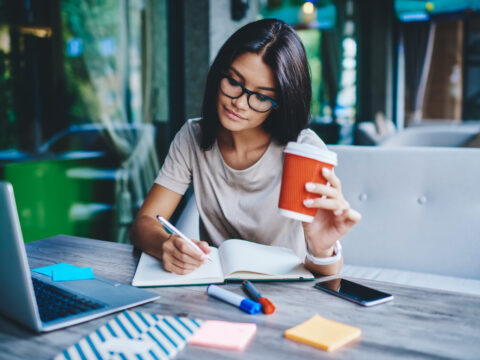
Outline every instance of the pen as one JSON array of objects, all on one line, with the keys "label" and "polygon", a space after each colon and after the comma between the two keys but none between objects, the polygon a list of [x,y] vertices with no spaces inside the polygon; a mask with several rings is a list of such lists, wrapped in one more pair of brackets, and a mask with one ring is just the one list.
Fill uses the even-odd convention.
[{"label": "pen", "polygon": [[250,314],[258,314],[261,310],[261,306],[259,303],[243,297],[237,294],[224,289],[218,286],[214,285],[209,285],[207,288],[207,294],[211,296],[215,297],[230,304],[238,307],[242,310]]},{"label": "pen", "polygon": [[267,298],[262,296],[250,281],[246,280],[245,279],[242,283],[243,288],[246,293],[255,301],[261,304],[262,306],[263,312],[266,314],[271,314],[274,312],[276,308],[274,304]]},{"label": "pen", "polygon": [[198,245],[197,245],[190,239],[179,230],[167,220],[161,216],[157,214],[157,218],[168,231],[175,234],[179,236],[188,243],[193,246],[196,251],[200,253],[204,256],[210,261],[212,261],[210,257],[203,252],[199,247]]}]

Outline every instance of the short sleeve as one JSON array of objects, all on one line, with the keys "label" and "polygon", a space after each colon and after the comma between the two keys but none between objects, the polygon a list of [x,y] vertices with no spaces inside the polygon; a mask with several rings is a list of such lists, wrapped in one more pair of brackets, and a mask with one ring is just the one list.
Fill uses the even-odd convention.
[{"label": "short sleeve", "polygon": [[178,132],[170,146],[169,151],[161,168],[155,180],[156,184],[163,186],[177,193],[182,195],[185,193],[191,182],[192,176],[192,163],[194,148],[196,141],[192,138],[191,123],[187,122]]}]

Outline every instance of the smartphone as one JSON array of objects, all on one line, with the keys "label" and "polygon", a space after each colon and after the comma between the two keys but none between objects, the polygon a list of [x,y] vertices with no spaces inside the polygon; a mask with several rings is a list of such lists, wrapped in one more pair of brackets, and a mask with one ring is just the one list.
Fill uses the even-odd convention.
[{"label": "smartphone", "polygon": [[353,282],[342,278],[337,278],[330,280],[316,283],[315,288],[319,289],[353,302],[365,306],[371,306],[393,300],[393,295]]}]

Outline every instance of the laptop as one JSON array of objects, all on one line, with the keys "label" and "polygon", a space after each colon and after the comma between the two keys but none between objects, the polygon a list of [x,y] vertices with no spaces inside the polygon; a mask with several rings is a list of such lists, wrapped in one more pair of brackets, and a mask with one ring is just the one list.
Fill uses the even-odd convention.
[{"label": "laptop", "polygon": [[30,271],[16,206],[12,184],[0,180],[0,314],[25,326],[37,332],[46,332],[66,327],[87,321],[128,308],[156,300],[160,297],[153,293],[95,275],[95,279],[87,280],[56,282],[52,281],[50,276],[40,274]]}]

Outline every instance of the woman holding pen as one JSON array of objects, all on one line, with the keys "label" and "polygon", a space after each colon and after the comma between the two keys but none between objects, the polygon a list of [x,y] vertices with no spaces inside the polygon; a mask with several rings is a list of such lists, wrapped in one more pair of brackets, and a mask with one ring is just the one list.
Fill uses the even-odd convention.
[{"label": "woman holding pen", "polygon": [[[315,199],[303,202],[305,206],[318,209],[313,223],[304,223],[281,216],[278,211],[278,201],[282,171],[284,147],[290,140],[325,148],[325,144],[314,132],[306,128],[308,124],[311,95],[310,75],[303,45],[293,29],[280,20],[266,19],[247,24],[232,35],[221,48],[208,73],[201,118],[187,121],[173,140],[169,152],[153,186],[135,220],[132,231],[132,241],[144,251],[162,260],[165,269],[178,274],[186,274],[200,266],[209,252],[209,245],[219,246],[225,239],[236,238],[292,248],[305,262],[306,267],[317,274],[330,275],[340,272],[343,261],[337,241],[360,220],[361,215],[350,207],[342,193],[340,180],[331,170],[323,173],[331,187],[313,183],[306,184],[306,190],[317,195]],[[177,235],[167,233],[157,219],[157,214],[167,219],[171,216],[191,182],[200,216],[200,239],[192,239],[204,254]]]}]

